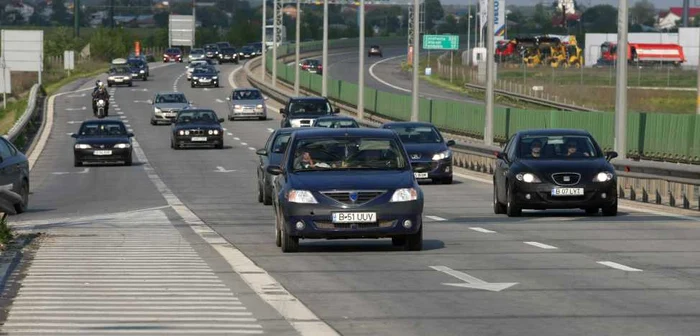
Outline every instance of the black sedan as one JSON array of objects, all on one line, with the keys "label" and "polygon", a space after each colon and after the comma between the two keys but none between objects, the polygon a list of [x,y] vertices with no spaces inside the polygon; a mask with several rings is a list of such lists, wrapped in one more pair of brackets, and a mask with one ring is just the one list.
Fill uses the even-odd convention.
[{"label": "black sedan", "polygon": [[266,205],[272,205],[272,184],[273,176],[266,171],[267,167],[271,165],[276,166],[280,165],[289,139],[292,133],[296,129],[292,128],[284,128],[278,129],[271,134],[268,139],[264,148],[260,149],[256,152],[259,157],[259,163],[257,171],[258,187],[258,202],[262,202]]},{"label": "black sedan", "polygon": [[452,152],[450,147],[456,144],[453,140],[445,141],[438,129],[433,125],[429,123],[419,122],[390,122],[382,125],[382,128],[391,129],[398,133],[409,156],[414,170],[414,174],[417,179],[432,179],[433,182],[441,182],[444,184],[451,184],[453,181],[453,162]]},{"label": "black sedan", "polygon": [[148,64],[144,61],[140,59],[136,58],[128,59],[128,65],[131,70],[132,78],[137,78],[146,81],[150,74]]},{"label": "black sedan", "polygon": [[75,138],[74,151],[74,166],[78,167],[83,165],[84,162],[95,163],[105,163],[122,162],[127,166],[132,165],[132,145],[131,138],[135,134],[128,132],[123,122],[119,120],[98,119],[100,120],[89,120],[83,122],[78,132],[70,135]]},{"label": "black sedan", "polygon": [[192,88],[203,86],[208,86],[219,87],[219,79],[218,77],[219,71],[211,67],[202,67],[198,68],[195,68],[192,74],[191,85]]},{"label": "black sedan", "polygon": [[333,108],[330,101],[324,97],[291,97],[288,101],[284,108],[280,109],[280,113],[284,116],[281,122],[281,128],[290,127],[312,127],[314,124],[316,119],[320,117],[334,115],[341,111],[337,108]]},{"label": "black sedan", "polygon": [[314,124],[314,127],[335,128],[360,128],[360,126],[354,118],[345,116],[327,116],[323,117],[317,118]]},{"label": "black sedan", "polygon": [[0,178],[2,178],[2,186],[0,186],[0,203],[2,203],[1,209],[7,209],[7,211],[2,211],[8,214],[18,213],[22,213],[26,211],[29,203],[30,183],[29,164],[26,156],[22,153],[9,141],[3,137],[0,137]]},{"label": "black sedan", "polygon": [[255,56],[255,50],[252,46],[248,46],[248,45],[242,47],[239,53],[240,58],[243,59],[247,59],[251,58]]},{"label": "black sedan", "polygon": [[493,197],[494,211],[497,215],[505,213],[509,216],[519,216],[522,209],[567,209],[578,208],[583,209],[589,214],[596,214],[600,208],[605,216],[615,216],[617,212],[617,178],[614,168],[608,161],[618,156],[616,152],[604,153],[591,134],[583,130],[548,129],[522,131],[513,135],[503,151],[497,154],[497,165],[494,174],[494,192]]},{"label": "black sedan", "polygon": [[281,166],[267,166],[268,173],[278,176],[274,180],[273,204],[276,215],[276,243],[285,253],[298,251],[300,239],[392,238],[392,244],[414,251],[422,249],[422,216],[424,204],[423,194],[413,175],[407,155],[397,135],[389,130],[364,128],[356,129],[332,129],[313,128],[298,130],[292,133]]},{"label": "black sedan", "polygon": [[223,129],[220,124],[224,119],[218,117],[213,110],[205,109],[189,109],[180,111],[172,126],[171,133],[171,148],[178,149],[185,147],[213,147],[219,149],[224,148]]},{"label": "black sedan", "polygon": [[228,48],[222,48],[218,56],[219,58],[219,62],[222,63],[233,63],[238,64],[239,62],[239,55],[236,49],[231,47],[226,47]]}]

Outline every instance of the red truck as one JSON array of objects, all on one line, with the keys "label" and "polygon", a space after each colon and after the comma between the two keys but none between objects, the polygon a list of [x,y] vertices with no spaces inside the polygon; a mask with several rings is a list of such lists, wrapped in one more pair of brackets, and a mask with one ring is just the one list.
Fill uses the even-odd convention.
[{"label": "red truck", "polygon": [[[645,43],[628,43],[628,52],[627,59],[629,63],[655,65],[666,65],[670,64],[679,66],[686,61],[682,46],[677,44]],[[598,61],[598,65],[613,65],[617,58],[617,44],[612,42],[604,42],[601,46],[601,57]]]}]

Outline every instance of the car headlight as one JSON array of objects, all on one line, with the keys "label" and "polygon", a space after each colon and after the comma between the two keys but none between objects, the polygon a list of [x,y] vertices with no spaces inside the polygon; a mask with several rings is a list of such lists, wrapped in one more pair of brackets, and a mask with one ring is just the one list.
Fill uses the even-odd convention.
[{"label": "car headlight", "polygon": [[164,53],[163,57],[169,57],[169,55],[165,54]]},{"label": "car headlight", "polygon": [[198,77],[192,77],[193,80],[197,80],[200,78]]},{"label": "car headlight", "polygon": [[290,190],[287,194],[287,200],[292,203],[318,204],[318,202],[310,191],[302,190]]},{"label": "car headlight", "polygon": [[162,110],[156,107],[157,108],[154,108],[155,115],[156,114],[161,114],[162,112]]},{"label": "car headlight", "polygon": [[609,172],[601,172],[597,174],[594,179],[594,182],[605,182],[609,181],[613,179],[613,174]]},{"label": "car headlight", "polygon": [[108,80],[113,80],[116,78],[114,76],[110,76],[109,75]]},{"label": "car headlight", "polygon": [[124,149],[126,148],[130,148],[131,146],[130,144],[126,143],[119,143],[114,146],[114,148]]},{"label": "car headlight", "polygon": [[93,148],[88,144],[76,144],[75,147],[75,149],[88,149]]},{"label": "car headlight", "polygon": [[143,73],[141,74],[145,73],[145,70],[140,70],[140,73]]},{"label": "car headlight", "polygon": [[213,78],[211,79],[218,80],[218,76],[213,76],[215,77],[211,77]]},{"label": "car headlight", "polygon": [[400,188],[402,189],[397,189],[392,196],[390,202],[402,202],[413,201],[417,200],[418,196],[418,192],[413,188]]},{"label": "car headlight", "polygon": [[263,109],[264,106],[261,104],[260,104],[255,107],[258,109]]},{"label": "car headlight", "polygon": [[242,105],[234,105],[234,110],[240,110],[242,109]]},{"label": "car headlight", "polygon": [[214,135],[218,135],[219,134],[219,130],[214,130],[213,133]]},{"label": "car headlight", "polygon": [[433,161],[438,161],[444,159],[450,158],[452,154],[452,152],[449,148],[448,150],[435,154],[434,155],[432,158]]},{"label": "car headlight", "polygon": [[188,131],[187,129],[184,133],[185,135],[189,135],[190,133],[189,129]]},{"label": "car headlight", "polygon": [[531,173],[520,173],[516,175],[516,179],[523,182],[528,183],[541,183],[541,181],[538,177]]},{"label": "car headlight", "polygon": [[179,135],[185,135],[185,132],[182,130],[180,130],[179,133]]}]

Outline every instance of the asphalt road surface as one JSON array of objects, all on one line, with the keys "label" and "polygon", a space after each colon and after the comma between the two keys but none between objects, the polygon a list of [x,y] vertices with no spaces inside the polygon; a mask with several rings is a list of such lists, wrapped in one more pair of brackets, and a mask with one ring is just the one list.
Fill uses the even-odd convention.
[{"label": "asphalt road surface", "polygon": [[[700,220],[624,208],[618,217],[587,216],[581,211],[526,212],[522,218],[510,218],[492,214],[492,185],[470,178],[457,177],[453,185],[423,185],[426,198],[424,226],[424,252],[404,252],[392,247],[390,241],[302,241],[300,254],[284,254],[274,245],[273,210],[257,202],[255,171],[258,162],[254,150],[262,146],[271,131],[279,125],[278,104],[269,103],[269,121],[226,121],[225,149],[172,150],[169,145],[169,126],[152,126],[149,122],[152,111],[146,101],[159,91],[181,90],[200,107],[212,108],[223,117],[227,114],[225,98],[232,88],[228,80],[240,65],[222,65],[221,78],[226,87],[217,89],[191,89],[182,75],[185,67],[179,64],[152,70],[153,80],[115,90],[114,97],[122,115],[113,110],[109,116],[127,120],[144,155],[131,167],[105,167],[73,168],[70,137],[65,134],[77,130],[77,122],[91,117],[88,97],[60,96],[56,101],[56,117],[50,141],[32,173],[31,210],[13,220],[61,224],[58,219],[165,207],[148,211],[149,222],[173,225],[226,287],[233,291],[267,335],[294,334],[289,322],[259,298],[209,245],[190,230],[167,200],[174,196],[213,229],[274,278],[322,320],[344,335],[697,335],[700,325]],[[338,58],[334,58],[330,73],[353,70]],[[93,216],[88,222],[99,224],[106,220]]]}]

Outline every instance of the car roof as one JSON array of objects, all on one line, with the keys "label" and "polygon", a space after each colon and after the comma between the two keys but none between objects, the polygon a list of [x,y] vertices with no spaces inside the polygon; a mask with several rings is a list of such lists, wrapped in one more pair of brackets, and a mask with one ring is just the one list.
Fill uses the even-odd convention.
[{"label": "car roof", "polygon": [[299,128],[285,127],[286,128],[282,128],[275,130],[276,134],[291,134],[291,133],[296,131],[300,129]]},{"label": "car roof", "polygon": [[164,91],[162,92],[157,92],[156,95],[184,95],[184,93],[183,92],[169,91]]},{"label": "car roof", "polygon": [[182,110],[179,112],[205,112],[203,111],[210,112],[216,112],[212,109],[204,108],[193,108],[189,109]]},{"label": "car roof", "polygon": [[436,127],[432,123],[426,122],[416,122],[407,121],[403,122],[389,122],[382,124],[382,127],[387,126],[412,127],[410,126],[417,127],[431,127],[438,128]]},{"label": "car roof", "polygon": [[290,101],[311,100],[314,101],[327,101],[329,100],[325,97],[313,96],[298,96],[296,97],[290,97]]},{"label": "car roof", "polygon": [[91,120],[87,120],[82,123],[83,124],[88,124],[86,125],[95,124],[109,124],[118,123],[124,125],[124,124],[121,120],[117,119],[93,119]]},{"label": "car roof", "polygon": [[554,128],[552,129],[538,129],[522,130],[517,132],[516,134],[523,135],[542,135],[563,136],[571,135],[588,136],[592,136],[588,131],[580,129],[566,129]]},{"label": "car roof", "polygon": [[302,128],[304,129],[299,129],[294,133],[296,139],[314,138],[323,137],[331,137],[344,136],[342,135],[353,137],[369,137],[390,138],[394,139],[396,135],[393,131],[385,129],[365,128],[345,128],[341,129],[317,128]]},{"label": "car roof", "polygon": [[251,87],[246,87],[242,88],[237,88],[233,89],[233,92],[246,91],[256,91],[260,92],[261,91],[257,88]]},{"label": "car roof", "polygon": [[321,120],[349,120],[356,121],[353,117],[347,116],[337,116],[333,115],[335,116],[323,116],[315,119],[318,121]]}]

